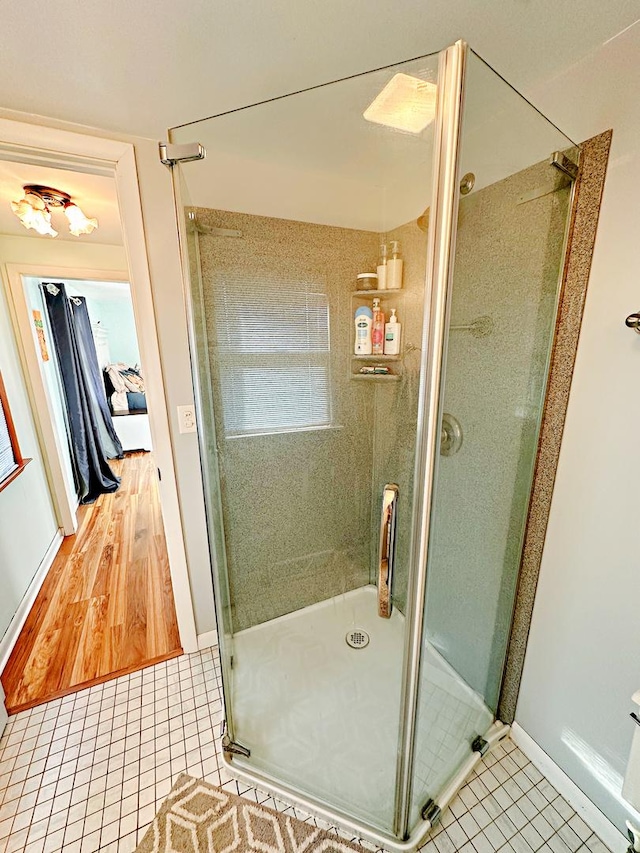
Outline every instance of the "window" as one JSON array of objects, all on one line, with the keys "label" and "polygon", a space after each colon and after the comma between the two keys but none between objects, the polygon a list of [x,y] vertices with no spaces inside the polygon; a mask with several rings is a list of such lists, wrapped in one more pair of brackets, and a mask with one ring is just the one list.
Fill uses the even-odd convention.
[{"label": "window", "polygon": [[2,376],[0,372],[0,491],[14,479],[26,466],[32,460],[23,458],[20,451]]},{"label": "window", "polygon": [[214,290],[217,351],[225,435],[232,436],[326,427],[331,425],[329,305],[322,283],[222,275],[216,281]]}]

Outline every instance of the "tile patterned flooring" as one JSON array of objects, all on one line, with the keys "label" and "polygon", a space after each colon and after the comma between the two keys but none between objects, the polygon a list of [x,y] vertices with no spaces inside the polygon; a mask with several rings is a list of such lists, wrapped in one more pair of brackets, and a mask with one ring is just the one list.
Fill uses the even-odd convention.
[{"label": "tile patterned flooring", "polygon": [[[330,826],[260,792],[229,779],[217,754],[221,724],[220,671],[216,649],[180,657],[12,716],[0,741],[0,853],[95,853],[132,853],[179,773],[183,771],[281,811],[287,811],[325,828]],[[510,740],[486,757],[458,795],[422,849],[424,853],[608,853],[607,848]],[[337,835],[352,837],[334,828]]]}]

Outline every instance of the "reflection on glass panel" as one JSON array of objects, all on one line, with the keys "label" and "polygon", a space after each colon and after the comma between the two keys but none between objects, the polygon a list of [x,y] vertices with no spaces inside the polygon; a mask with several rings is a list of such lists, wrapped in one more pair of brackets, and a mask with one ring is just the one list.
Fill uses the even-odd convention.
[{"label": "reflection on glass panel", "polygon": [[[430,204],[437,57],[429,57],[173,131],[174,142],[196,139],[208,149],[205,162],[183,165],[200,230],[199,245],[206,360],[210,373],[224,523],[226,562],[233,630],[233,738],[252,750],[246,768],[259,770],[390,832],[393,816],[422,329],[427,235],[416,221]],[[394,609],[390,620],[379,618],[376,583],[382,491],[386,482],[399,485],[397,547],[393,586]],[[402,328],[400,352],[386,359],[355,355],[354,311],[364,307],[371,311],[377,294],[386,320],[394,308]],[[392,260],[392,241],[398,241],[403,264],[402,289],[380,293],[356,293],[359,273],[376,273],[384,243]],[[345,638],[351,633],[369,637],[366,647],[349,646]],[[360,370],[375,366],[387,372],[369,376]]]},{"label": "reflection on glass panel", "polygon": [[[553,150],[570,148],[573,144],[472,52],[468,61],[460,175],[473,174],[473,191],[460,197],[442,409],[444,443],[455,418],[462,440],[440,456],[435,481],[429,552],[423,665],[418,724],[412,822],[418,821],[420,807],[445,784],[450,773],[447,762],[462,763],[475,736],[485,734],[495,715],[511,619],[546,381],[549,350],[553,336],[571,189],[570,180],[548,163]],[[434,702],[431,684],[436,661],[440,690]]]}]

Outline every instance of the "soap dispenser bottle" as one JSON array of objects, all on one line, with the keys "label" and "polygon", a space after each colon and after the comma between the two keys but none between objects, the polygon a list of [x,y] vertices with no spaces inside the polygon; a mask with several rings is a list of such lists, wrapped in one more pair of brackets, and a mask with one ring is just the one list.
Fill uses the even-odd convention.
[{"label": "soap dispenser bottle", "polygon": [[385,316],[380,306],[380,298],[374,298],[373,303],[372,347],[372,353],[375,355],[384,355],[384,350]]},{"label": "soap dispenser bottle", "polygon": [[398,355],[400,351],[400,342],[401,326],[396,317],[396,308],[391,308],[391,316],[385,326],[384,355]]},{"label": "soap dispenser bottle", "polygon": [[354,351],[355,355],[371,355],[372,351],[372,328],[373,316],[371,308],[367,306],[360,306],[355,313],[355,346]]},{"label": "soap dispenser bottle", "polygon": [[387,261],[386,280],[386,289],[390,290],[395,289],[402,289],[403,261],[400,255],[399,241],[391,241],[391,258]]}]

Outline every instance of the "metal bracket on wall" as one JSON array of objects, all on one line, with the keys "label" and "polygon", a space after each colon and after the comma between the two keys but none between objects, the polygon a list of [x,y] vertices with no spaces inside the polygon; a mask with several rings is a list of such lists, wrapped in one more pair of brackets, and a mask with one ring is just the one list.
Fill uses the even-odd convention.
[{"label": "metal bracket on wall", "polygon": [[579,172],[579,166],[562,152],[556,151],[551,156],[550,161],[550,165],[554,167],[575,181],[577,179]]},{"label": "metal bracket on wall", "polygon": [[205,159],[206,155],[206,150],[200,143],[178,144],[174,144],[159,142],[159,155],[161,163],[171,168],[178,162],[187,162]]}]

